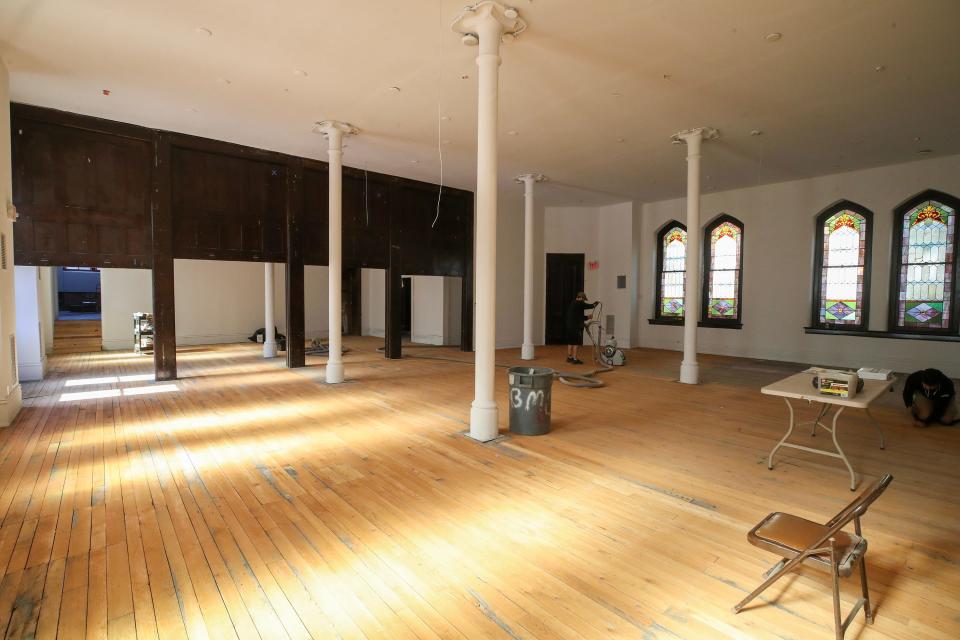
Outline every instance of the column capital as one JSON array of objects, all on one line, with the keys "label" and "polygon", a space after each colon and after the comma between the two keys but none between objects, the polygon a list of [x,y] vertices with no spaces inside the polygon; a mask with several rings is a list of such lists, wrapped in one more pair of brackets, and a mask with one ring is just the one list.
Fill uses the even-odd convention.
[{"label": "column capital", "polygon": [[690,138],[698,138],[705,141],[719,138],[719,131],[711,127],[697,127],[681,131],[671,136],[671,140],[672,144],[682,144],[687,143]]},{"label": "column capital", "polygon": [[520,183],[530,184],[540,182],[549,181],[546,175],[535,173],[527,173],[519,175],[514,178],[515,182]]},{"label": "column capital", "polygon": [[313,131],[326,137],[329,143],[331,149],[339,149],[341,140],[343,135],[355,135],[359,133],[359,129],[349,123],[333,120],[323,120],[315,123]]},{"label": "column capital", "polygon": [[527,28],[526,22],[520,18],[518,10],[494,0],[482,0],[466,6],[451,24],[451,28],[462,36],[462,42],[468,46],[480,45],[481,53],[496,53],[500,43],[510,42]]}]

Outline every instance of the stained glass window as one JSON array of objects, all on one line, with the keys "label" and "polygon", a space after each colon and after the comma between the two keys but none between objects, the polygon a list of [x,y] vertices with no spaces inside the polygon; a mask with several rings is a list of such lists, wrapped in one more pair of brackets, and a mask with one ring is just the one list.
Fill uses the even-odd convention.
[{"label": "stained glass window", "polygon": [[670,319],[682,319],[684,315],[684,299],[685,289],[687,233],[685,227],[679,223],[673,222],[665,226],[659,235],[660,239],[659,252],[660,261],[659,286],[659,297],[656,317]]},{"label": "stained glass window", "polygon": [[721,216],[705,229],[706,265],[705,281],[706,287],[705,320],[738,322],[740,317],[740,282],[743,227],[742,223],[728,216]]},{"label": "stained glass window", "polygon": [[900,230],[899,281],[896,312],[897,327],[912,330],[945,330],[951,327],[953,301],[956,222],[956,209],[948,204],[931,198],[915,204],[906,210],[898,209]]},{"label": "stained glass window", "polygon": [[865,294],[865,282],[869,261],[869,233],[872,215],[868,210],[849,202],[842,202],[828,209],[818,217],[819,272],[817,285],[818,305],[816,320],[820,326],[846,326],[865,328],[867,309]]}]

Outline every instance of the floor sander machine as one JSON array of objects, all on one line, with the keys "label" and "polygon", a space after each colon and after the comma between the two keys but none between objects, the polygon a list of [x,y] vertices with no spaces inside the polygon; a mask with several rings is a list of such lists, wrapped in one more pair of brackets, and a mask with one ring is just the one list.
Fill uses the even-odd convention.
[{"label": "floor sander machine", "polygon": [[580,388],[594,388],[604,386],[604,382],[594,376],[598,374],[610,371],[616,367],[625,365],[626,357],[623,349],[619,348],[615,337],[611,335],[604,340],[604,329],[599,319],[602,315],[602,303],[598,302],[592,313],[590,318],[585,324],[585,329],[592,345],[593,360],[597,367],[585,373],[557,371],[554,375],[561,383]]}]

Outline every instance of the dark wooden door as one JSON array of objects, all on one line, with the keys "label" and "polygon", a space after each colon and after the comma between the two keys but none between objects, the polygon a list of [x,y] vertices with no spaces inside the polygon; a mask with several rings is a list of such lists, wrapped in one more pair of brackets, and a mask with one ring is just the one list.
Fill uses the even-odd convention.
[{"label": "dark wooden door", "polygon": [[546,344],[566,344],[565,316],[567,307],[584,286],[584,254],[548,253],[546,257],[546,315],[545,338]]}]

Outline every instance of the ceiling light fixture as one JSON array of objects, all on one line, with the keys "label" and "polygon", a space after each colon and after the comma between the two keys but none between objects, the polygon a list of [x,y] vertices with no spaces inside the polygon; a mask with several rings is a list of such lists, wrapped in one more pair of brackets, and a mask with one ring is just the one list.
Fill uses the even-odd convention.
[{"label": "ceiling light fixture", "polygon": [[444,115],[439,118],[443,121],[449,121],[451,120],[450,116]]},{"label": "ceiling light fixture", "polygon": [[293,75],[300,77],[307,77],[308,73],[307,72],[303,70],[298,69],[293,71]]},{"label": "ceiling light fixture", "polygon": [[462,75],[460,77],[461,80],[465,80],[469,79],[470,76],[466,74]]},{"label": "ceiling light fixture", "polygon": [[776,42],[782,39],[783,34],[779,32],[772,32],[763,37],[767,42]]},{"label": "ceiling light fixture", "polygon": [[750,131],[750,135],[753,136],[759,136],[763,134],[763,131],[758,129],[754,129]]},{"label": "ceiling light fixture", "polygon": [[881,72],[885,70],[886,66],[882,64],[881,64],[874,67],[874,71],[877,72]]},{"label": "ceiling light fixture", "polygon": [[213,35],[212,30],[204,27],[198,27],[194,30],[196,34],[205,36],[209,37]]},{"label": "ceiling light fixture", "polygon": [[672,74],[663,74],[663,79],[668,80],[672,79]]},{"label": "ceiling light fixture", "polygon": [[400,87],[396,86],[390,86],[388,90],[394,93],[398,93],[401,91]]}]

